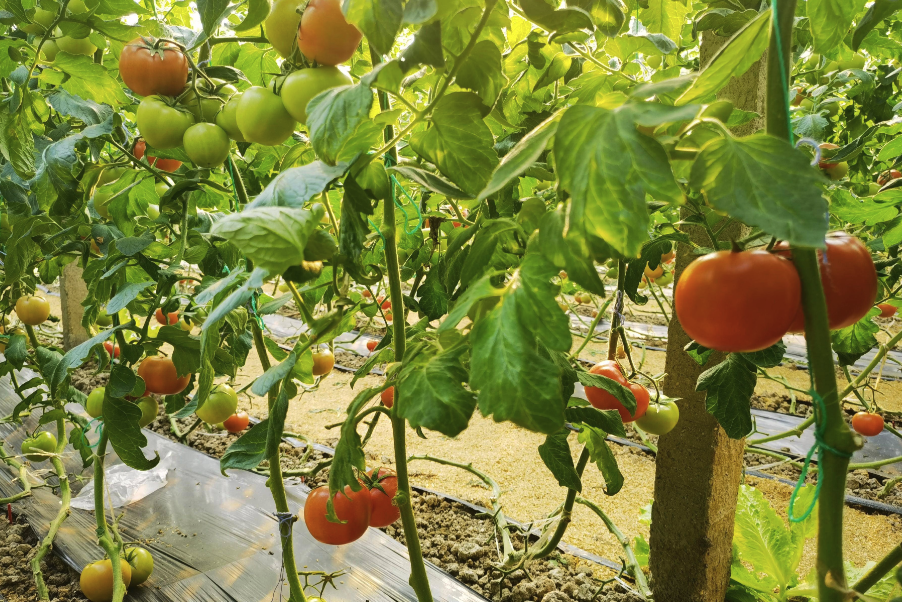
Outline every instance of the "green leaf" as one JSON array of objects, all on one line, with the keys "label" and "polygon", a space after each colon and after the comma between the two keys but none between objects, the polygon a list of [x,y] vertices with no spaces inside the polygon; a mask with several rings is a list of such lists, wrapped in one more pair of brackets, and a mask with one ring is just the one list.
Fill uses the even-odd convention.
[{"label": "green leaf", "polygon": [[606,442],[606,433],[585,424],[578,435],[578,441],[584,445],[590,454],[590,460],[597,465],[605,481],[605,495],[612,496],[619,492],[625,481],[614,456]]},{"label": "green leaf", "polygon": [[434,265],[429,270],[424,281],[417,290],[417,296],[419,300],[420,309],[426,317],[432,320],[438,320],[448,312],[450,300],[449,294],[442,281],[439,267]]},{"label": "green leaf", "polygon": [[400,68],[405,73],[411,71],[419,65],[426,65],[438,68],[444,67],[445,63],[441,35],[441,21],[436,21],[425,25],[417,31],[411,44],[402,52],[400,60]]},{"label": "green leaf", "polygon": [[796,567],[786,561],[793,551],[789,530],[784,523],[782,518],[771,508],[763,494],[758,490],[747,485],[741,485],[737,504],[734,534],[734,548],[738,559],[752,566],[754,575],[758,581],[753,587],[767,592],[784,590],[797,582]]},{"label": "green leaf", "polygon": [[234,26],[235,31],[246,31],[254,28],[263,23],[270,13],[272,8],[272,0],[249,0],[245,17],[239,24]]},{"label": "green leaf", "polygon": [[566,222],[565,208],[560,206],[552,211],[546,211],[539,223],[539,236],[535,248],[557,267],[566,270],[568,277],[588,291],[597,295],[606,296],[605,286],[596,269],[591,254],[581,252],[577,241],[565,239],[563,235]]},{"label": "green leaf", "polygon": [[120,289],[114,297],[110,300],[105,309],[110,316],[123,309],[131,302],[135,299],[148,287],[157,283],[154,281],[144,281],[142,282],[128,283]]},{"label": "green leaf", "polygon": [[27,358],[27,347],[26,336],[22,335],[11,335],[5,352],[4,353],[6,360],[18,370],[21,370]]},{"label": "green leaf", "polygon": [[519,5],[528,19],[550,32],[565,33],[582,29],[592,29],[593,25],[590,15],[582,9],[569,7],[556,10],[544,0],[520,0]]},{"label": "green leaf", "polygon": [[865,0],[807,0],[807,13],[813,44],[814,53],[831,54],[842,44],[855,17],[864,8]]},{"label": "green leaf", "polygon": [[444,96],[439,101],[433,113],[431,127],[425,131],[415,133],[411,138],[411,147],[417,154],[436,165],[441,172],[469,195],[474,196],[485,186],[498,160],[493,146],[494,140],[491,132],[482,119],[482,102],[478,95],[467,92],[455,92]]},{"label": "green leaf", "polygon": [[[893,220],[899,215],[899,206],[902,202],[902,189],[891,189],[870,198],[857,198],[848,190],[841,188],[829,189],[831,214],[839,219],[853,223],[860,223],[871,226]],[[884,233],[884,242],[887,238],[886,233]]]},{"label": "green leaf", "polygon": [[664,202],[681,203],[682,194],[675,180],[665,151],[657,141],[638,132],[635,126],[632,108],[629,104],[614,111],[576,104],[565,111],[555,136],[554,157],[561,184],[572,196],[568,218],[570,232],[582,237],[597,236],[625,255],[634,256],[647,239],[648,213],[646,207],[646,194]]},{"label": "green leaf", "polygon": [[142,413],[136,404],[110,395],[108,389],[103,402],[103,414],[105,431],[114,450],[121,460],[128,466],[137,470],[145,471],[154,468],[160,461],[159,452],[154,452],[156,458],[149,460],[145,457],[142,450],[148,443],[138,423]]},{"label": "green leaf", "polygon": [[380,54],[388,54],[401,27],[404,10],[401,0],[343,0],[342,9],[347,21],[355,25],[365,35],[370,46]]},{"label": "green leaf", "polygon": [[88,125],[96,125],[104,122],[111,118],[113,113],[109,106],[101,104],[75,96],[62,89],[56,89],[49,93],[46,98],[48,104],[60,113],[67,116],[74,117]]},{"label": "green leaf", "polygon": [[661,256],[671,250],[676,243],[680,242],[686,244],[690,243],[688,236],[681,232],[675,232],[670,234],[666,234],[645,242],[642,246],[639,259],[627,261],[627,272],[625,278],[625,293],[635,302],[645,303],[646,298],[638,293],[638,287],[643,277],[646,266],[653,270],[661,264]]},{"label": "green leaf", "polygon": [[7,161],[11,163],[13,168],[18,176],[26,180],[34,177],[36,167],[34,155],[35,151],[33,135],[29,123],[29,117],[24,105],[16,112],[10,112],[10,103],[4,103],[0,113],[0,152]]},{"label": "green leaf", "polygon": [[570,423],[581,423],[601,430],[608,434],[622,437],[626,437],[625,428],[618,410],[599,410],[593,407],[584,406],[582,407],[568,407],[565,412],[566,418]]},{"label": "green leaf", "polygon": [[786,350],[785,344],[781,341],[767,348],[756,352],[745,353],[741,353],[742,357],[757,367],[766,368],[772,368],[777,366],[781,363]]},{"label": "green leaf", "polygon": [[365,241],[370,232],[366,216],[373,213],[372,206],[366,193],[350,174],[344,181],[344,197],[341,205],[339,243],[339,251],[345,259],[359,265],[363,254]]},{"label": "green leaf", "polygon": [[728,136],[711,141],[703,147],[692,167],[691,184],[702,191],[712,206],[749,225],[757,226],[769,234],[800,246],[823,247],[828,223],[826,219],[827,204],[822,194],[823,177],[802,152],[794,148],[786,141],[763,133],[739,139]]},{"label": "green leaf", "polygon": [[493,41],[487,40],[482,40],[475,45],[458,72],[455,82],[461,87],[475,91],[487,106],[493,106],[498,97],[506,85],[508,80],[503,71],[501,52]]},{"label": "green leaf", "polygon": [[112,364],[109,381],[106,387],[107,394],[112,397],[123,398],[127,395],[130,395],[139,379],[132,369],[126,367],[120,364]]},{"label": "green leaf", "polygon": [[291,378],[289,374],[282,382],[282,385],[276,398],[275,402],[269,412],[268,419],[269,426],[268,430],[266,446],[266,456],[271,458],[277,455],[284,431],[286,417],[290,400],[297,396],[297,386],[291,382]]},{"label": "green leaf", "polygon": [[354,469],[366,471],[366,460],[362,447],[361,439],[356,429],[358,424],[357,417],[363,406],[380,392],[380,388],[369,388],[362,391],[352,400],[347,410],[347,416],[341,428],[340,438],[335,448],[335,452],[329,474],[329,488],[332,495],[343,490],[347,486],[357,492],[361,487]]},{"label": "green leaf", "polygon": [[297,360],[297,353],[293,350],[283,361],[271,367],[255,380],[251,388],[251,392],[258,396],[265,396],[273,386],[282,381],[290,374]]},{"label": "green leaf", "polygon": [[727,84],[732,77],[738,77],[746,72],[762,55],[769,41],[771,11],[768,9],[746,25],[721,48],[689,88],[679,98],[675,104],[686,104],[710,98]]},{"label": "green leaf", "polygon": [[502,189],[535,163],[545,150],[557,131],[561,113],[557,112],[544,121],[520,140],[504,157],[496,168],[485,188],[478,196],[478,200],[482,200]]},{"label": "green leaf", "polygon": [[416,167],[408,166],[396,166],[388,169],[387,171],[396,173],[427,188],[433,192],[437,193],[452,199],[459,199],[468,200],[473,198],[473,196],[461,190],[446,180],[437,175],[425,170]]},{"label": "green leaf", "polygon": [[[858,22],[852,36],[852,50],[857,51],[865,38],[882,20],[891,15],[902,7],[902,0],[875,0],[866,13]],[[853,6],[852,1],[847,4]]]},{"label": "green leaf", "polygon": [[731,439],[741,439],[752,431],[753,426],[750,403],[757,379],[753,366],[739,354],[731,353],[724,361],[702,373],[698,379],[696,391],[707,391],[706,408],[718,421]]},{"label": "green leaf", "polygon": [[496,422],[508,420],[529,430],[549,434],[558,431],[564,424],[564,402],[558,368],[547,358],[539,354],[533,335],[519,322],[517,295],[509,295],[503,302],[475,324],[471,334],[472,351],[470,381],[471,387],[479,392],[478,406],[484,416],[492,415]]},{"label": "green leaf", "polygon": [[94,14],[103,15],[108,15],[118,17],[123,17],[133,13],[145,16],[151,12],[139,3],[132,0],[101,0]]},{"label": "green leaf", "polygon": [[648,0],[647,7],[639,12],[639,18],[651,33],[660,33],[672,40],[679,40],[686,17],[692,9],[691,5],[685,4],[671,0]]},{"label": "green leaf", "polygon": [[277,175],[246,208],[252,208],[270,206],[302,207],[311,199],[323,192],[330,183],[341,176],[347,171],[348,166],[345,162],[332,166],[317,160],[303,166],[291,168]]},{"label": "green leaf", "polygon": [[254,208],[247,208],[241,212],[227,215],[214,224],[212,233],[227,239],[241,249],[244,255],[253,261],[256,266],[273,274],[280,274],[293,265],[299,265],[304,259],[304,251],[325,210],[322,206],[310,211],[294,207],[272,206],[263,206]]},{"label": "green leaf", "polygon": [[107,104],[115,108],[122,104],[126,104],[130,102],[119,83],[112,77],[104,66],[93,62],[92,58],[84,55],[74,55],[59,51],[52,65],[53,69],[61,71],[69,75],[68,79],[61,84],[62,88],[73,95],[103,104]]},{"label": "green leaf", "polygon": [[585,386],[590,386],[602,389],[615,397],[619,403],[625,407],[631,416],[635,413],[637,405],[635,397],[631,390],[618,382],[604,376],[578,370],[577,375],[579,382]]},{"label": "green leaf", "polygon": [[227,469],[237,469],[249,471],[257,467],[266,457],[266,445],[269,426],[267,418],[252,427],[231,444],[220,459],[220,466],[221,472],[225,477]]},{"label": "green leaf", "polygon": [[307,125],[312,145],[319,158],[329,165],[337,165],[342,162],[350,162],[359,154],[370,148],[376,141],[383,129],[368,116],[374,100],[373,90],[364,85],[359,84],[330,89],[313,98],[307,105]]},{"label": "green leaf", "polygon": [[42,366],[41,372],[48,376],[48,381],[52,389],[60,385],[68,375],[68,370],[79,367],[87,358],[93,348],[109,339],[117,332],[128,326],[134,326],[134,320],[101,332],[90,339],[71,349],[52,366]]},{"label": "green leaf", "polygon": [[840,365],[845,366],[852,365],[866,353],[879,344],[875,336],[880,330],[878,325],[873,322],[872,318],[880,313],[880,309],[872,308],[867,315],[858,322],[852,325],[842,329],[831,331],[831,340],[833,349],[837,354]]},{"label": "green leaf", "polygon": [[197,0],[196,3],[204,33],[208,36],[213,36],[220,25],[221,21],[234,11],[237,5],[230,6],[229,0]]},{"label": "green leaf", "polygon": [[455,437],[465,430],[476,406],[476,397],[462,385],[469,377],[461,362],[461,356],[467,348],[460,346],[436,354],[434,348],[420,346],[402,368],[396,393],[403,395],[403,402],[398,407],[400,416],[409,422],[412,428],[424,428],[439,432],[449,437]]},{"label": "green leaf", "polygon": [[403,22],[406,24],[412,24],[414,25],[424,23],[432,18],[436,13],[438,9],[436,0],[408,0],[404,9]]},{"label": "green leaf", "polygon": [[545,442],[538,447],[540,457],[557,481],[559,485],[579,492],[583,491],[580,476],[576,471],[568,442],[569,431],[565,429],[556,433],[547,435]]}]

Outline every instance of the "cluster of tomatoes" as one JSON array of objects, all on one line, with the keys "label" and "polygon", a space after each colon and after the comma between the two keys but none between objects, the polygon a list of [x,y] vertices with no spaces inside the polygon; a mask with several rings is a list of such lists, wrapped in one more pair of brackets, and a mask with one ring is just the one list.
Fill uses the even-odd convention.
[{"label": "cluster of tomatoes", "polygon": [[654,435],[663,435],[671,431],[679,420],[679,411],[677,405],[671,402],[650,404],[650,394],[646,387],[638,383],[630,383],[624,374],[621,366],[614,360],[606,360],[597,364],[590,369],[590,373],[608,378],[629,389],[632,393],[636,401],[636,409],[632,414],[614,395],[599,387],[585,386],[585,392],[586,396],[592,406],[601,410],[617,410],[624,424],[634,422],[643,430]]},{"label": "cluster of tomatoes", "polygon": [[327,506],[329,499],[329,488],[325,486],[319,487],[311,491],[304,506],[304,520],[310,534],[319,542],[331,545],[343,545],[359,539],[366,531],[368,527],[387,527],[400,518],[400,509],[392,502],[398,490],[397,478],[394,473],[381,467],[361,475],[361,489],[355,492],[349,486],[332,497],[333,506],[340,523],[330,522],[327,517]]},{"label": "cluster of tomatoes", "polygon": [[[114,584],[112,564],[111,559],[107,558],[87,565],[83,570],[80,577],[80,588],[85,597],[92,602],[110,602],[113,598],[113,588]],[[123,582],[127,588],[140,585],[147,581],[153,572],[154,566],[153,557],[149,551],[140,547],[126,548],[124,555],[119,562]]]}]

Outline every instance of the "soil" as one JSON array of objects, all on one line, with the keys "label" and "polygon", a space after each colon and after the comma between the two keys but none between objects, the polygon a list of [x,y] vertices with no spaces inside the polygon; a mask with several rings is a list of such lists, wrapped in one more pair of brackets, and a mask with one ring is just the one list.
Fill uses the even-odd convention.
[{"label": "soil", "polygon": [[[34,578],[31,569],[31,561],[38,550],[38,540],[22,516],[16,516],[12,525],[5,518],[0,523],[0,592],[8,602],[32,602],[38,599]],[[52,602],[87,602],[86,598],[81,595],[79,585],[79,573],[71,569],[53,553],[48,553],[42,561],[41,567],[50,598]]]}]

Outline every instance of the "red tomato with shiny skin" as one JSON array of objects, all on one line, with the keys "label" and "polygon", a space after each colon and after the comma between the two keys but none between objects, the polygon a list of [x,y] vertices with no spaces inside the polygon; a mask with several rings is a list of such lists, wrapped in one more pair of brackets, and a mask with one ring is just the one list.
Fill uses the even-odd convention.
[{"label": "red tomato with shiny skin", "polygon": [[380,397],[382,404],[386,407],[390,409],[393,407],[394,397],[394,387],[392,386],[381,392]]},{"label": "red tomato with shiny skin", "polygon": [[[168,172],[174,172],[183,164],[179,161],[174,159],[159,159],[156,157],[148,156],[148,163],[160,170]],[[146,143],[143,139],[139,139],[135,144],[133,151],[134,157],[140,160],[144,155],[146,148]]]},{"label": "red tomato with shiny skin", "polygon": [[[383,468],[371,470],[368,475],[374,484],[369,490],[371,509],[370,526],[379,528],[389,526],[400,518],[400,509],[392,503],[398,488],[397,478],[394,472]],[[374,483],[378,483],[382,490],[376,487]]]},{"label": "red tomato with shiny skin", "polygon": [[147,392],[162,395],[173,395],[181,392],[186,388],[190,380],[190,375],[179,377],[176,369],[171,359],[159,356],[149,356],[142,361],[138,369],[138,375],[144,380]]},{"label": "red tomato with shiny skin", "polygon": [[346,486],[343,493],[336,493],[333,499],[335,514],[345,523],[332,523],[327,520],[327,503],[329,499],[329,488],[325,486],[312,490],[308,495],[304,508],[304,520],[310,534],[319,542],[331,545],[343,545],[359,539],[366,531],[369,526],[371,515],[370,493],[364,485],[360,491],[355,492]]},{"label": "red tomato with shiny skin", "polygon": [[310,0],[304,11],[298,33],[298,48],[308,59],[323,65],[334,66],[349,60],[353,55],[362,39],[362,33],[353,25],[347,22],[342,12],[340,0]]},{"label": "red tomato with shiny skin", "polygon": [[380,342],[374,339],[370,339],[366,342],[366,346],[369,352],[373,352]]},{"label": "red tomato with shiny skin", "polygon": [[[820,273],[827,306],[830,330],[840,329],[854,324],[867,315],[876,300],[878,284],[876,270],[869,252],[860,240],[843,232],[834,232],[826,236],[826,253],[818,251]],[[804,332],[804,316],[800,302],[796,314],[789,328],[789,332]],[[776,246],[780,255],[791,258],[791,252],[785,243]]]},{"label": "red tomato with shiny skin", "polygon": [[[617,362],[612,360],[604,360],[591,368],[588,373],[604,376],[619,383],[625,387],[629,384],[624,375],[621,368]],[[614,396],[603,389],[597,387],[585,386],[585,394],[591,405],[600,409],[614,409],[614,407],[620,405]]]},{"label": "red tomato with shiny skin", "polygon": [[884,303],[877,306],[881,311],[880,318],[888,318],[894,316],[898,309],[894,306],[889,304]]},{"label": "red tomato with shiny skin", "polygon": [[123,82],[138,95],[145,96],[155,95],[178,96],[185,88],[188,76],[188,60],[179,48],[171,43],[158,41],[153,38],[139,38],[133,40],[123,48],[119,60],[119,69]]},{"label": "red tomato with shiny skin", "polygon": [[108,354],[113,357],[118,359],[120,355],[120,349],[118,345],[114,346],[113,342],[108,341],[104,342],[104,347]]},{"label": "red tomato with shiny skin", "polygon": [[729,352],[750,352],[764,349],[778,342],[789,328],[800,305],[801,286],[798,274],[790,261],[763,250],[741,251],[720,251],[704,256],[691,263],[681,275],[675,289],[675,309],[684,331],[699,344],[711,349]]},{"label": "red tomato with shiny skin", "polygon": [[178,321],[178,311],[172,312],[168,312],[168,316],[164,316],[161,308],[157,308],[155,314],[157,321],[162,325],[175,325]]},{"label": "red tomato with shiny skin", "polygon": [[249,424],[249,417],[247,413],[242,411],[235,414],[223,422],[223,425],[228,432],[234,434],[241,432],[247,428]]},{"label": "red tomato with shiny skin", "polygon": [[851,421],[853,429],[861,435],[870,437],[880,434],[884,428],[884,421],[883,417],[877,414],[862,411],[855,414]]}]

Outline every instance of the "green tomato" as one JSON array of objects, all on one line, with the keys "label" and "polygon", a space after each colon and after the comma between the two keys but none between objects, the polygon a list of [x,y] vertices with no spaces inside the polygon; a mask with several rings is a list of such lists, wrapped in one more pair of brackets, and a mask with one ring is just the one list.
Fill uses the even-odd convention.
[{"label": "green tomato", "polygon": [[197,416],[205,422],[212,424],[223,422],[234,414],[237,408],[238,399],[237,394],[232,387],[226,384],[221,384],[216,386],[202,406],[198,408],[196,412]]},{"label": "green tomato", "polygon": [[41,452],[51,453],[55,453],[57,448],[57,440],[55,436],[48,432],[44,431],[26,439],[22,443],[21,450],[26,459],[34,463],[41,462],[48,460],[51,457]]},{"label": "green tomato", "polygon": [[805,98],[801,101],[799,106],[807,112],[811,112],[814,108],[815,104],[810,98]]},{"label": "green tomato", "polygon": [[99,326],[107,327],[112,325],[113,320],[111,316],[107,313],[105,309],[101,309],[98,314],[95,324]]},{"label": "green tomato", "polygon": [[88,11],[88,8],[83,0],[70,0],[67,6],[67,13],[74,15],[82,14]]},{"label": "green tomato", "polygon": [[872,182],[869,185],[868,195],[866,196],[874,196],[880,191],[881,187],[879,184]]},{"label": "green tomato", "polygon": [[152,423],[156,418],[158,413],[159,407],[158,403],[154,397],[150,396],[146,396],[139,399],[134,403],[141,409],[142,414],[139,420],[139,426],[143,428]]},{"label": "green tomato", "polygon": [[615,279],[616,280],[618,278],[619,274],[619,270],[616,266],[607,270],[606,275],[607,278]]},{"label": "green tomato", "polygon": [[834,166],[822,170],[829,179],[833,181],[842,180],[848,173],[849,169],[848,162],[842,161]]},{"label": "green tomato", "polygon": [[33,23],[20,26],[21,30],[31,34],[37,35],[42,34],[50,27],[56,18],[58,12],[45,10],[37,6],[32,17]]},{"label": "green tomato", "polygon": [[93,418],[99,418],[102,414],[102,410],[105,393],[105,387],[98,387],[91,391],[88,397],[85,405],[87,413]]},{"label": "green tomato", "polygon": [[833,101],[821,105],[820,108],[822,110],[826,110],[829,117],[833,117],[839,114],[840,110],[840,101]]},{"label": "green tomato", "polygon": [[136,118],[138,127],[147,144],[158,149],[168,149],[181,146],[185,132],[194,124],[194,117],[190,112],[172,107],[167,104],[158,96],[148,96],[143,99],[138,108]]},{"label": "green tomato", "polygon": [[56,43],[60,51],[66,52],[72,54],[76,54],[92,56],[97,48],[87,37],[79,39],[68,36],[63,36],[58,27],[55,32],[57,36]]},{"label": "green tomato", "polygon": [[171,186],[167,183],[162,181],[158,181],[155,185],[155,191],[158,197],[162,197],[165,193]]},{"label": "green tomato", "polygon": [[272,8],[269,15],[264,23],[266,34],[273,48],[284,58],[290,58],[293,50],[297,48],[297,39],[301,16],[297,11],[306,3],[302,0],[276,0],[272,4]]},{"label": "green tomato", "polygon": [[269,146],[275,146],[281,144],[290,137],[294,130],[296,122],[283,106],[281,98],[268,89],[259,86],[255,86],[250,88],[243,93],[239,102],[236,119],[238,127],[246,140]]},{"label": "green tomato", "polygon": [[147,217],[148,217],[152,220],[156,220],[160,215],[159,205],[155,204],[148,204],[146,212]]},{"label": "green tomato", "polygon": [[656,435],[663,435],[671,431],[675,426],[679,419],[679,410],[677,405],[672,402],[663,402],[656,404],[650,404],[646,411],[645,415],[635,421],[636,425],[646,432]]},{"label": "green tomato", "polygon": [[541,198],[535,197],[531,197],[524,200],[517,215],[517,221],[521,224],[530,226],[527,232],[531,232],[538,228],[539,221],[546,211],[546,204]]},{"label": "green tomato", "polygon": [[130,587],[142,584],[150,577],[154,569],[154,564],[152,556],[148,550],[138,547],[135,547],[125,550],[125,557],[132,569],[131,574]]},{"label": "green tomato", "polygon": [[860,53],[854,53],[850,59],[841,60],[836,62],[838,70],[842,71],[850,69],[855,69],[860,70],[864,68],[867,59]]},{"label": "green tomato", "polygon": [[125,167],[114,167],[110,168],[105,168],[101,173],[98,179],[98,186],[108,184],[117,180],[125,173],[126,169]]},{"label": "green tomato", "polygon": [[240,142],[246,141],[239,128],[237,122],[237,115],[239,103],[243,93],[238,93],[232,96],[215,118],[215,123],[225,131],[231,139]]},{"label": "green tomato", "polygon": [[306,108],[310,100],[326,90],[341,86],[352,85],[353,81],[350,76],[340,69],[334,66],[330,67],[309,68],[296,71],[284,78],[283,83],[276,81],[282,78],[273,79],[273,87],[281,83],[280,95],[283,105],[289,114],[300,123],[306,123],[307,115]]},{"label": "green tomato", "polygon": [[653,69],[659,69],[663,63],[663,56],[655,55],[657,56],[652,56],[646,57],[646,64]]},{"label": "green tomato", "polygon": [[106,219],[110,218],[108,203],[117,192],[109,186],[105,186],[96,188],[93,197],[94,209],[100,216]]},{"label": "green tomato", "polygon": [[655,282],[658,286],[663,287],[668,285],[673,282],[673,272],[669,271],[664,273],[664,275],[656,279]]},{"label": "green tomato", "polygon": [[229,155],[230,147],[230,140],[225,130],[213,123],[199,123],[190,127],[184,134],[183,143],[186,153],[194,164],[200,167],[211,168],[222,164]]},{"label": "green tomato", "polygon": [[216,89],[211,89],[210,85],[204,80],[198,83],[200,94],[200,103],[194,90],[188,90],[180,102],[184,107],[194,115],[196,122],[208,122],[213,123],[228,99],[236,93],[237,89],[230,84],[226,84],[223,80],[213,79]]}]

